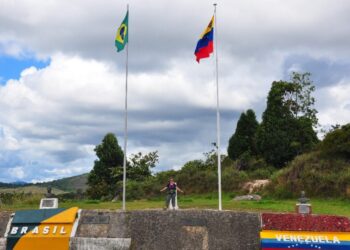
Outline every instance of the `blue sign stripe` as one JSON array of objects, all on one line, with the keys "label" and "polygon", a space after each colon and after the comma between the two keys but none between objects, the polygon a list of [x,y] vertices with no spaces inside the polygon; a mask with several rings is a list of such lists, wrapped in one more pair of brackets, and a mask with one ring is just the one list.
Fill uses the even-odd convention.
[{"label": "blue sign stripe", "polygon": [[51,209],[31,210],[27,210],[17,211],[13,219],[12,224],[37,224],[66,210],[68,209],[64,208],[58,208],[56,209]]},{"label": "blue sign stripe", "polygon": [[350,242],[348,241],[343,241],[339,243],[326,243],[312,242],[308,243],[302,242],[304,243],[296,242],[283,242],[271,239],[262,239],[261,242],[261,246],[264,248],[275,248],[296,249],[308,249],[339,250],[349,250],[350,248]]}]

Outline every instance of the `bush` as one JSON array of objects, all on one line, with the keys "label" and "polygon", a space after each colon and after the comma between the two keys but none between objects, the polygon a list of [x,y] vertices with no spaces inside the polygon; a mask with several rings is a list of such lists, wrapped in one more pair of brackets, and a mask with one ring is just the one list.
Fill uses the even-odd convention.
[{"label": "bush", "polygon": [[284,198],[299,197],[301,191],[306,191],[307,196],[316,197],[346,197],[346,190],[350,182],[350,164],[346,161],[342,159],[338,159],[322,158],[322,154],[319,152],[313,152],[299,156],[292,161],[286,168],[279,171],[271,177],[271,184],[266,188],[266,192],[270,195],[280,198]]},{"label": "bush", "polygon": [[222,173],[222,190],[227,192],[231,192],[239,190],[241,188],[242,184],[248,181],[248,177],[247,173],[243,171],[239,171],[235,169],[231,168],[226,168]]},{"label": "bush", "polygon": [[22,204],[28,204],[35,205],[39,206],[42,195],[34,194],[36,195],[24,193],[23,192],[19,193],[13,192],[15,193],[0,193],[0,197],[1,203],[5,205]]},{"label": "bush", "polygon": [[249,172],[248,173],[250,179],[270,179],[271,175],[277,170],[272,167],[268,167],[264,168],[259,168],[253,171]]},{"label": "bush", "polygon": [[346,159],[350,159],[350,124],[347,124],[328,133],[325,138],[320,145],[320,149],[323,154],[324,155],[333,158],[337,157],[341,157]]}]

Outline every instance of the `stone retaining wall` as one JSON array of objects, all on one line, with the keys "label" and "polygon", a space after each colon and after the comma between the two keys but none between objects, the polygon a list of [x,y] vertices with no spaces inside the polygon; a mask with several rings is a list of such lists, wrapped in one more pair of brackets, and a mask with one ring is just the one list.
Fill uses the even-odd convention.
[{"label": "stone retaining wall", "polygon": [[260,216],[256,213],[252,213],[225,211],[221,212],[212,210],[178,210],[176,211],[136,211],[130,213],[131,249],[165,249],[164,246],[168,249],[186,249],[190,250],[201,249],[223,249],[255,250],[260,248],[259,236],[260,228]]},{"label": "stone retaining wall", "polygon": [[[260,241],[259,234],[261,226],[260,223],[260,214],[254,213],[227,211],[203,210],[179,210],[173,211],[153,210],[131,211],[126,212],[103,210],[82,210],[75,238],[71,239],[70,245],[70,249],[79,250],[93,250],[97,249],[102,250],[132,249],[143,250],[185,249],[192,250],[202,249],[239,250],[256,250],[260,249]],[[0,231],[4,233],[6,228],[10,213],[0,213]],[[0,240],[0,250],[2,243]]]}]

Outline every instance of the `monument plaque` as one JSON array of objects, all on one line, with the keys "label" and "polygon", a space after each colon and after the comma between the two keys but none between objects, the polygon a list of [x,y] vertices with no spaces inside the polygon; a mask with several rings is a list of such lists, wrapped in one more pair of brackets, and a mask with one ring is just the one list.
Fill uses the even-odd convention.
[{"label": "monument plaque", "polygon": [[45,207],[53,207],[54,205],[54,201],[50,199],[44,199],[42,203],[42,206]]},{"label": "monument plaque", "polygon": [[311,204],[297,204],[297,212],[300,214],[311,214]]},{"label": "monument plaque", "polygon": [[40,205],[40,209],[51,209],[58,208],[58,199],[56,198],[43,198],[42,200],[41,198]]}]

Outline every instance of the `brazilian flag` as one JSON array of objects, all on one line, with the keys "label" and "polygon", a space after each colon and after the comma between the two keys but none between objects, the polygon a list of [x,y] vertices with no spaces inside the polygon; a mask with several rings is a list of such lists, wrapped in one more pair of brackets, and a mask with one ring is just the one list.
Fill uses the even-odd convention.
[{"label": "brazilian flag", "polygon": [[118,29],[115,40],[115,45],[117,49],[117,53],[118,52],[124,49],[125,46],[128,41],[128,16],[129,12],[127,10],[127,13],[122,23]]}]

